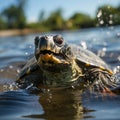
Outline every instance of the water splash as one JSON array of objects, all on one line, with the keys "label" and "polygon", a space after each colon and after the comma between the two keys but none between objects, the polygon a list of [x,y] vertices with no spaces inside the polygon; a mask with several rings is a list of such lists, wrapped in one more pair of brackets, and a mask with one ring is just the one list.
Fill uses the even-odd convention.
[{"label": "water splash", "polygon": [[85,41],[81,41],[80,44],[84,49],[87,49],[87,45]]},{"label": "water splash", "polygon": [[101,25],[105,23],[103,22],[105,21],[101,20],[99,22]]},{"label": "water splash", "polygon": [[114,71],[115,74],[120,73],[120,66],[116,66],[113,71]]},{"label": "water splash", "polygon": [[120,61],[120,57],[119,55],[117,59]]},{"label": "water splash", "polygon": [[30,56],[34,54],[34,45],[30,44],[29,43],[26,47],[26,50],[24,54],[28,57],[26,58],[29,59],[32,57]]},{"label": "water splash", "polygon": [[25,52],[25,55],[29,55],[29,53],[27,52]]},{"label": "water splash", "polygon": [[99,10],[97,14],[97,18],[98,18],[102,16],[102,10]]},{"label": "water splash", "polygon": [[18,90],[18,87],[14,82],[10,84],[2,84],[4,85],[0,84],[0,92],[11,91]]},{"label": "water splash", "polygon": [[11,65],[8,67],[11,69],[15,68]]},{"label": "water splash", "polygon": [[104,47],[102,49],[98,51],[97,55],[101,57],[104,57],[106,54],[107,49],[108,48]]},{"label": "water splash", "polygon": [[120,37],[120,32],[118,32],[117,35],[117,37]]},{"label": "water splash", "polygon": [[118,84],[119,86],[120,84],[120,66],[116,66],[113,70],[114,73],[116,77],[116,81]]}]

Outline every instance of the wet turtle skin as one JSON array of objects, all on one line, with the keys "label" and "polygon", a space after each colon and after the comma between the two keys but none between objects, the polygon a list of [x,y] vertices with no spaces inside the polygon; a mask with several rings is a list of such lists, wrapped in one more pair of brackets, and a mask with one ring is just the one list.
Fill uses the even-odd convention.
[{"label": "wet turtle skin", "polygon": [[93,53],[87,50],[80,47],[81,46],[71,45],[71,46],[67,44],[61,35],[49,36],[44,35],[46,36],[39,36],[35,37],[34,43],[35,45],[35,50],[34,57],[30,59],[22,69],[18,76],[17,83],[18,83],[20,87],[24,88],[32,84],[34,86],[38,87],[42,86],[53,87],[71,87],[76,86],[80,89],[93,88],[91,87],[96,86],[97,89],[102,90],[115,86],[115,79],[114,75],[112,71],[105,62]]}]

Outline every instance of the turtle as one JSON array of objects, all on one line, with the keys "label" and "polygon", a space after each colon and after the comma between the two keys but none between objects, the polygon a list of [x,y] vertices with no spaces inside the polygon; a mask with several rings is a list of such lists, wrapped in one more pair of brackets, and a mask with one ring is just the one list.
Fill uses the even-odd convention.
[{"label": "turtle", "polygon": [[38,87],[42,86],[47,87],[74,87],[76,86],[80,88],[78,89],[83,89],[92,88],[93,86],[97,86],[97,89],[102,90],[106,89],[107,88],[115,86],[115,79],[113,71],[110,68],[102,59],[92,52],[77,45],[71,45],[66,42],[62,36],[63,35],[44,35],[42,36],[36,36],[34,40],[35,49],[34,52],[34,56],[27,62],[18,75],[17,82],[22,88],[24,88],[32,84],[34,86]]}]

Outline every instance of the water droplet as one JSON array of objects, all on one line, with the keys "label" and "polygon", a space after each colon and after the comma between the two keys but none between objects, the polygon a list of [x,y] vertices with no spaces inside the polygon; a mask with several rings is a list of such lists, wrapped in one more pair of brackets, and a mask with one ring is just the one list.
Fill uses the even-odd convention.
[{"label": "water droplet", "polygon": [[20,71],[21,70],[17,69],[17,73],[20,73]]},{"label": "water droplet", "polygon": [[99,23],[102,25],[103,23],[104,25],[104,21],[102,19]]},{"label": "water droplet", "polygon": [[14,88],[12,84],[9,85],[9,90],[12,91],[14,90]]},{"label": "water droplet", "polygon": [[8,85],[7,87],[7,85],[3,85],[3,89],[6,90],[7,90]]},{"label": "water droplet", "polygon": [[98,51],[98,56],[101,56],[102,57],[106,55],[107,48],[103,47],[105,48],[101,48],[103,49]]},{"label": "water droplet", "polygon": [[120,61],[120,57],[119,55],[117,59]]},{"label": "water droplet", "polygon": [[74,89],[76,88],[72,85],[71,87]]},{"label": "water droplet", "polygon": [[111,14],[108,16],[111,18],[113,18],[113,15]]},{"label": "water droplet", "polygon": [[107,47],[106,49],[105,47],[101,50],[106,51],[107,51]]},{"label": "water droplet", "polygon": [[118,66],[113,69],[115,70],[113,70],[115,74],[120,73],[120,66]]},{"label": "water droplet", "polygon": [[111,20],[109,20],[109,24],[113,24],[113,21]]},{"label": "water droplet", "polygon": [[28,52],[25,52],[25,55],[28,55]]},{"label": "water droplet", "polygon": [[98,19],[102,14],[102,10],[99,10],[97,16]]},{"label": "water droplet", "polygon": [[52,94],[49,94],[49,98],[52,99]]},{"label": "water droplet", "polygon": [[117,32],[117,37],[120,37],[120,31],[118,34]]},{"label": "water droplet", "polygon": [[97,82],[96,80],[95,84],[99,84],[98,80]]},{"label": "water droplet", "polygon": [[10,65],[9,68],[12,69],[13,67],[14,66]]},{"label": "water droplet", "polygon": [[32,48],[32,45],[30,45],[29,48]]},{"label": "water droplet", "polygon": [[82,43],[80,43],[84,49],[88,49],[87,48],[86,42],[82,41],[80,42]]},{"label": "water droplet", "polygon": [[32,89],[33,83],[30,84],[30,85],[26,87],[26,90],[30,89],[31,87]]},{"label": "water droplet", "polygon": [[47,92],[50,92],[50,89],[47,89]]}]

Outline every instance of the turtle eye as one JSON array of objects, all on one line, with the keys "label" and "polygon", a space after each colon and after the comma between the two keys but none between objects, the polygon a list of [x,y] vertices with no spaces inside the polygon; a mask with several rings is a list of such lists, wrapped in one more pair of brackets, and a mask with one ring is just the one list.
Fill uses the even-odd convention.
[{"label": "turtle eye", "polygon": [[62,37],[63,36],[57,35],[53,37],[54,42],[59,46],[63,45],[64,41]]}]

